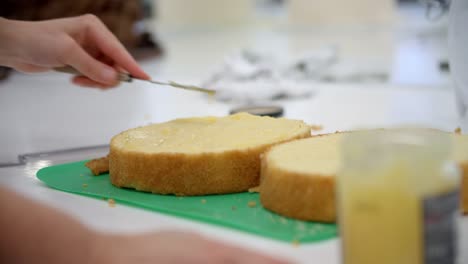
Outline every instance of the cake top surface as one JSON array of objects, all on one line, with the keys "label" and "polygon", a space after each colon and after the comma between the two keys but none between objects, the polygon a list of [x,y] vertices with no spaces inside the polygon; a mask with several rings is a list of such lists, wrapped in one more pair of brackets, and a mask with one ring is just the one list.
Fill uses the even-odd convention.
[{"label": "cake top surface", "polygon": [[340,141],[343,134],[339,133],[320,136],[315,136],[310,138],[298,140],[274,147],[268,154],[268,161],[271,162],[282,169],[299,173],[327,176],[332,176],[336,175],[338,169],[340,157],[339,148]]},{"label": "cake top surface", "polygon": [[[336,175],[339,169],[341,162],[341,156],[340,149],[341,141],[346,133],[335,133],[298,140],[275,146],[268,154],[268,160],[280,168],[286,170],[294,172],[313,175],[330,176]],[[459,163],[468,162],[468,135],[460,135],[451,133],[453,141],[452,159]]]},{"label": "cake top surface", "polygon": [[310,128],[302,121],[279,118],[264,117],[256,116],[244,113],[241,113],[224,117],[204,117],[177,119],[172,121],[131,129],[121,133],[113,138],[111,143],[112,147],[123,148],[128,151],[135,151],[149,153],[160,153],[162,152],[179,153],[219,152],[231,150],[241,150],[270,144],[292,139],[305,133],[310,132]]}]

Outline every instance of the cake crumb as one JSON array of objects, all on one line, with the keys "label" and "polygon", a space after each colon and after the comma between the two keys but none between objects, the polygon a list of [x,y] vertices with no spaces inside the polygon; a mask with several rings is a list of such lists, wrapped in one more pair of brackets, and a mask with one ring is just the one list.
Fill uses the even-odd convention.
[{"label": "cake crumb", "polygon": [[299,222],[296,226],[297,230],[302,231],[306,231],[306,228],[305,224]]},{"label": "cake crumb", "polygon": [[88,187],[88,184],[84,183],[82,185],[83,189],[84,188]]},{"label": "cake crumb", "polygon": [[310,129],[313,131],[319,131],[323,130],[323,126],[321,125],[310,125]]},{"label": "cake crumb", "polygon": [[238,208],[236,206],[232,206],[231,209],[233,211],[234,211]]},{"label": "cake crumb", "polygon": [[454,131],[454,133],[459,134],[461,134],[462,131],[460,127],[457,127]]},{"label": "cake crumb", "polygon": [[320,231],[324,230],[324,227],[321,225],[316,225],[315,224],[314,229]]},{"label": "cake crumb", "polygon": [[201,203],[204,204],[207,202],[206,199],[201,199]]},{"label": "cake crumb", "polygon": [[273,223],[276,223],[276,221],[274,217],[272,217],[274,216],[270,214],[268,215],[270,219]]},{"label": "cake crumb", "polygon": [[259,193],[260,191],[260,186],[256,186],[256,187],[249,188],[248,191],[250,193]]},{"label": "cake crumb", "polygon": [[109,207],[115,207],[116,205],[115,200],[110,198],[107,200],[108,202]]},{"label": "cake crumb", "polygon": [[109,160],[108,156],[104,156],[106,157],[103,157],[91,160],[85,163],[85,166],[90,169],[93,175],[96,176],[110,172],[109,171]]},{"label": "cake crumb", "polygon": [[300,241],[298,239],[294,239],[292,242],[293,247],[299,247],[300,245]]},{"label": "cake crumb", "polygon": [[246,204],[251,208],[256,207],[257,203],[254,201],[250,201]]},{"label": "cake crumb", "polygon": [[285,224],[285,226],[288,222],[286,218],[282,217],[279,218],[279,219],[281,223],[281,224]]}]

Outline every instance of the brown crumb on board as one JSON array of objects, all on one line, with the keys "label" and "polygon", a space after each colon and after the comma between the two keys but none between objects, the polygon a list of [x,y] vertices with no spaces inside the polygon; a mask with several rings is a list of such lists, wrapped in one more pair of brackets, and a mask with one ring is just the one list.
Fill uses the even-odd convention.
[{"label": "brown crumb on board", "polygon": [[256,187],[249,188],[248,191],[250,193],[259,193],[260,191],[260,186],[256,186]]},{"label": "brown crumb on board", "polygon": [[107,155],[106,157],[102,157],[97,159],[94,159],[89,161],[84,165],[87,167],[91,170],[92,174],[96,176],[101,174],[108,173],[109,171],[109,160]]},{"label": "brown crumb on board", "polygon": [[201,199],[201,203],[204,204],[207,202],[206,199]]},{"label": "brown crumb on board", "polygon": [[293,247],[299,247],[300,245],[300,241],[298,239],[294,239],[292,242]]},{"label": "brown crumb on board", "polygon": [[110,199],[107,200],[108,202],[109,207],[115,207],[116,205],[116,204],[115,200],[110,198]]},{"label": "brown crumb on board", "polygon": [[454,131],[454,133],[459,134],[461,134],[462,131],[460,127],[457,127]]},{"label": "brown crumb on board", "polygon": [[82,185],[83,189],[84,188],[88,187],[88,184],[84,183]]},{"label": "brown crumb on board", "polygon": [[256,207],[257,203],[254,201],[250,201],[246,204],[251,208]]},{"label": "brown crumb on board", "polygon": [[236,206],[232,206],[231,209],[233,211],[237,210],[237,207]]},{"label": "brown crumb on board", "polygon": [[313,131],[319,131],[323,130],[323,126],[321,125],[310,125],[310,129]]}]

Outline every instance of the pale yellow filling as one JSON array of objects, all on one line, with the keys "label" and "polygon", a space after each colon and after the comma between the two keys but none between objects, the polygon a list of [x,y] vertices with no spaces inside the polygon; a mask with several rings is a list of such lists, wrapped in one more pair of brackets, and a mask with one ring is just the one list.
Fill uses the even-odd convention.
[{"label": "pale yellow filling", "polygon": [[262,117],[241,113],[225,117],[213,117],[178,119],[165,123],[151,125],[129,130],[118,135],[113,140],[113,146],[131,151],[150,153],[170,152],[179,153],[218,152],[230,150],[245,149],[266,145],[294,138],[309,131],[309,127],[301,121],[278,118]]}]

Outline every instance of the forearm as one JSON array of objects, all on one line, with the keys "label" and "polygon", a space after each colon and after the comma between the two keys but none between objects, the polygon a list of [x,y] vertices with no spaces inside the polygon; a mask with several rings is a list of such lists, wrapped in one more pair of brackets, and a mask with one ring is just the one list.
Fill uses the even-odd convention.
[{"label": "forearm", "polygon": [[0,263],[84,263],[88,262],[91,255],[92,243],[95,234],[70,217],[55,210],[26,199],[15,193],[5,189],[0,186],[0,228],[1,232],[0,245]]}]

